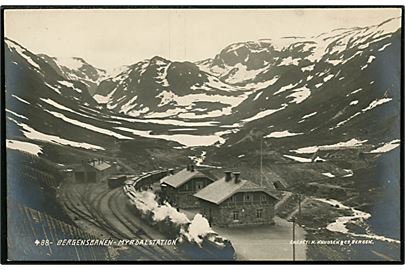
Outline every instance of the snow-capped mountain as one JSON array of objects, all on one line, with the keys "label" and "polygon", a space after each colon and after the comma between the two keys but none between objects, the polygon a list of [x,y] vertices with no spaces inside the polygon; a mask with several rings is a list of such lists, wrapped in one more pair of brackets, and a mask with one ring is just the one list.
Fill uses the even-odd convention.
[{"label": "snow-capped mountain", "polygon": [[[226,146],[214,151],[227,151],[233,148],[243,151],[260,137],[275,147],[287,152],[308,146],[339,143],[352,140],[371,143],[376,146],[398,139],[399,134],[400,74],[400,21],[397,17],[375,26],[359,28],[339,29],[314,37],[290,37],[279,40],[264,40],[244,42],[229,45],[213,58],[194,63],[170,61],[161,57],[155,57],[121,68],[117,75],[107,76],[103,71],[87,65],[85,61],[77,58],[68,62],[42,55],[35,55],[11,40],[6,40],[6,74],[19,74],[20,78],[8,76],[6,82],[8,115],[21,130],[23,122],[35,122],[39,132],[48,131],[54,135],[67,136],[71,134],[77,141],[82,131],[86,143],[94,142],[94,134],[101,134],[99,144],[106,143],[107,137],[115,141],[143,138],[175,142],[174,147],[207,145]],[[87,79],[98,84],[92,98],[89,93],[91,87]],[[75,127],[65,133],[61,131],[66,123]],[[46,124],[36,124],[47,118]]]},{"label": "snow-capped mountain", "polygon": [[[335,66],[347,62],[350,56],[355,57],[359,55],[367,47],[370,42],[375,42],[398,30],[399,26],[399,18],[394,18],[383,22],[381,24],[368,27],[346,28],[336,29],[330,32],[311,37],[286,37],[275,40],[269,39],[263,39],[256,41],[241,42],[229,45],[213,58],[197,62],[197,64],[202,70],[220,77],[222,81],[232,84],[245,84],[253,81],[258,82],[268,80],[274,77],[274,71],[275,67],[280,68],[293,65],[299,67],[304,71],[311,72],[314,68],[316,63],[328,63]],[[356,55],[347,55],[347,50],[356,49]]]},{"label": "snow-capped mountain", "polygon": [[[280,53],[284,53],[285,57],[277,60],[277,64],[260,73],[247,83],[260,83],[263,78],[272,79],[276,78],[272,84],[253,93],[237,107],[230,116],[223,118],[222,122],[229,124],[239,123],[243,125],[241,131],[231,136],[228,143],[244,141],[247,135],[250,139],[252,127],[262,131],[266,139],[274,145],[284,145],[288,142],[299,144],[311,141],[345,139],[361,138],[368,139],[370,143],[375,143],[382,139],[389,141],[397,138],[383,138],[389,134],[399,134],[400,78],[400,62],[397,58],[400,53],[400,32],[398,19],[392,19],[375,26],[350,29],[340,29],[315,37],[319,42],[302,44],[303,38],[291,38],[302,41],[282,47]],[[389,120],[389,123],[381,119]]]},{"label": "snow-capped mountain", "polygon": [[95,90],[99,83],[106,75],[106,71],[102,69],[97,68],[88,63],[84,59],[77,57],[69,57],[61,58],[51,57],[44,54],[40,54],[39,56],[54,69],[60,75],[69,80],[79,81],[86,84],[89,94],[93,95]]},{"label": "snow-capped mountain", "polygon": [[159,57],[146,60],[124,68],[117,76],[105,79],[100,84],[93,97],[101,104],[105,104],[107,108],[130,116],[157,117],[198,118],[214,117],[223,115],[230,114],[232,109],[246,98],[248,94],[244,90],[222,82],[216,77],[199,69],[198,66],[190,62],[175,62]]}]

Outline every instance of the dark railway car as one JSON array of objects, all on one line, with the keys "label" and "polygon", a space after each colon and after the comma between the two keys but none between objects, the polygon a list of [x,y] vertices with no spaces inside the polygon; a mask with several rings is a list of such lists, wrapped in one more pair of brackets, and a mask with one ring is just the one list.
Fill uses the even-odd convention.
[{"label": "dark railway car", "polygon": [[110,177],[108,180],[108,184],[109,188],[113,189],[124,185],[124,184],[127,179],[127,175],[117,175]]}]

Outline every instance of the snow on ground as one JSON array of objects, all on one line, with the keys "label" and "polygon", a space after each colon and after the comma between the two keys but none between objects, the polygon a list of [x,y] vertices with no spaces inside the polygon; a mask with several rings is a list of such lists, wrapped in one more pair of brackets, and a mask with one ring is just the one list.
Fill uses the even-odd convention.
[{"label": "snow on ground", "polygon": [[232,70],[233,70],[237,71],[235,72],[225,80],[226,82],[230,84],[234,84],[245,81],[250,80],[254,78],[260,73],[265,70],[266,70],[267,66],[263,68],[259,69],[256,69],[248,70],[246,66],[240,63],[237,63]]},{"label": "snow on ground", "polygon": [[212,135],[201,135],[179,134],[173,134],[169,135],[161,134],[150,134],[153,132],[150,130],[138,130],[122,127],[114,127],[117,129],[131,133],[138,136],[149,138],[161,139],[169,141],[174,141],[184,145],[188,147],[201,146],[207,146],[212,145],[218,143],[224,143],[225,141],[218,132]]},{"label": "snow on ground", "polygon": [[364,89],[360,88],[358,89],[357,89],[346,95],[346,97],[350,96],[350,95],[354,94],[363,90]]},{"label": "snow on ground", "polygon": [[241,120],[241,121],[245,123],[248,122],[262,118],[277,112],[286,108],[287,106],[287,104],[282,104],[282,106],[280,108],[276,109],[270,109],[263,111],[262,111],[255,115],[251,117]]},{"label": "snow on ground", "polygon": [[6,142],[6,146],[7,148],[21,151],[37,156],[43,153],[41,147],[35,144],[27,142],[24,142],[16,140],[11,140],[7,139]]},{"label": "snow on ground", "polygon": [[336,176],[331,173],[327,172],[328,173],[323,173],[321,174],[330,178],[334,178]]},{"label": "snow on ground", "polygon": [[328,60],[326,61],[334,66],[336,66],[336,65],[344,63],[344,61],[342,60]]},{"label": "snow on ground", "polygon": [[[214,89],[218,89],[229,92],[242,89],[241,87],[237,86],[233,86],[225,83],[217,79],[216,77],[212,76],[207,76],[208,80],[208,82],[203,84],[200,88],[201,89],[211,91]],[[193,86],[190,88],[192,89],[195,87]]]},{"label": "snow on ground", "polygon": [[150,109],[147,107],[143,107],[142,109],[138,110],[132,110],[127,113],[129,116],[136,117],[141,116],[139,115],[147,113]]},{"label": "snow on ground", "polygon": [[384,44],[379,50],[378,48],[378,51],[382,51],[387,48],[387,47],[391,45],[391,43],[386,43],[388,44]]},{"label": "snow on ground", "polygon": [[314,159],[314,162],[318,162],[319,161],[323,162],[326,161],[325,159],[321,158],[318,156]]},{"label": "snow on ground", "polygon": [[98,94],[94,95],[93,98],[98,104],[106,104],[110,102],[111,98],[117,89],[116,87],[114,90],[110,92],[107,96],[103,96]]},{"label": "snow on ground", "polygon": [[310,89],[304,86],[305,87],[303,87],[296,89],[292,90],[295,92],[286,97],[293,97],[293,101],[292,99],[289,103],[294,103],[298,104],[302,102],[309,97],[311,93]]},{"label": "snow on ground", "polygon": [[303,122],[307,119],[317,114],[317,112],[314,112],[303,116],[299,122],[298,120],[298,123],[302,123]]},{"label": "snow on ground", "polygon": [[74,90],[79,93],[80,93],[82,92],[83,91],[74,87],[73,83],[66,81],[58,81],[58,83]]},{"label": "snow on ground", "polygon": [[119,117],[121,116],[112,116],[110,117],[114,119],[123,120],[129,122],[150,123],[165,125],[185,126],[186,127],[195,127],[216,126],[218,122],[213,121],[203,122],[188,122],[179,120],[169,119],[146,119]]},{"label": "snow on ground", "polygon": [[317,112],[314,112],[303,116],[302,119],[306,119],[313,116],[317,114]]},{"label": "snow on ground", "polygon": [[200,156],[188,156],[196,165],[200,167],[213,168],[221,168],[221,167],[205,164],[204,165],[204,160],[205,162],[207,152],[203,150]]},{"label": "snow on ground", "polygon": [[[93,119],[98,120],[98,119],[87,114],[84,114],[77,111],[71,109],[52,100],[48,98],[47,99],[43,98],[41,98],[39,99],[50,105],[56,108],[73,113],[84,117]],[[98,113],[97,111],[96,113]]]},{"label": "snow on ground", "polygon": [[194,128],[176,128],[174,129],[168,129],[168,131],[195,131],[199,129]]},{"label": "snow on ground", "polygon": [[349,105],[352,106],[357,105],[358,104],[358,100],[354,100],[352,101],[351,101]]},{"label": "snow on ground", "polygon": [[211,118],[223,116],[232,114],[232,108],[230,107],[225,107],[220,110],[213,110],[208,112],[204,114],[196,114],[192,112],[185,112],[178,114],[178,117],[186,119],[198,119]]},{"label": "snow on ground", "polygon": [[54,91],[59,94],[61,94],[61,91],[57,88],[51,85],[46,82],[44,82],[44,84]]},{"label": "snow on ground", "polygon": [[28,51],[16,43],[10,40],[5,40],[5,43],[11,48],[15,51],[22,57],[31,65],[37,69],[40,69],[40,66],[30,57],[27,54]]},{"label": "snow on ground", "polygon": [[292,65],[298,66],[297,65],[299,64],[300,58],[293,58],[290,56],[287,57],[282,59],[281,63],[280,61],[280,66],[287,65],[285,66]]},{"label": "snow on ground", "polygon": [[328,81],[336,75],[331,74],[323,78],[323,81],[326,82]]},{"label": "snow on ground", "polygon": [[26,104],[31,104],[29,102],[13,94],[12,93],[12,97],[13,97],[22,102]]},{"label": "snow on ground", "polygon": [[279,76],[274,76],[272,79],[261,82],[254,83],[256,82],[249,83],[242,87],[240,88],[243,89],[253,91],[254,91],[266,88],[269,86],[273,85],[279,78]]},{"label": "snow on ground", "polygon": [[65,139],[62,138],[54,135],[46,134],[38,131],[32,128],[25,124],[19,122],[9,117],[7,118],[12,121],[20,127],[22,128],[22,132],[26,138],[34,140],[42,141],[57,144],[68,146],[89,149],[101,150],[105,150],[104,148],[95,145],[82,142],[77,142]]},{"label": "snow on ground", "polygon": [[112,136],[118,139],[133,139],[130,137],[128,137],[109,130],[103,128],[97,127],[93,125],[79,121],[75,119],[72,119],[62,114],[57,112],[53,112],[45,109],[44,111],[48,112],[50,114],[67,122],[77,126],[83,128],[96,132],[110,136]]},{"label": "snow on ground", "polygon": [[309,158],[305,158],[289,155],[282,155],[288,158],[292,159],[298,162],[306,163],[310,163],[311,161],[311,159]]},{"label": "snow on ground", "polygon": [[371,214],[356,209],[352,207],[347,206],[336,200],[330,199],[316,198],[316,200],[320,201],[327,204],[331,205],[334,207],[338,207],[339,209],[350,210],[352,211],[352,215],[339,217],[333,222],[327,225],[326,229],[332,232],[338,232],[343,234],[347,234],[352,236],[371,239],[382,241],[397,243],[401,243],[399,240],[393,239],[383,236],[377,235],[367,230],[367,233],[363,234],[353,233],[347,228],[347,224],[351,224],[369,219],[371,216]]},{"label": "snow on ground", "polygon": [[157,106],[159,107],[163,106],[169,103],[173,102],[180,106],[184,107],[192,105],[196,102],[207,102],[220,103],[230,105],[233,107],[237,106],[247,97],[244,95],[234,96],[226,95],[222,95],[214,94],[216,95],[211,95],[204,93],[195,94],[191,94],[184,96],[179,96],[174,93],[170,91],[163,91],[158,97],[162,97],[161,103]]},{"label": "snow on ground", "polygon": [[303,71],[312,71],[314,69],[315,65],[313,64],[305,67],[303,67],[300,69]]},{"label": "snow on ground", "polygon": [[382,99],[377,99],[372,101],[367,107],[356,113],[344,120],[340,122],[334,127],[328,128],[331,130],[332,130],[341,126],[349,121],[365,112],[370,110],[376,107],[388,102],[392,100],[392,98],[380,98]]},{"label": "snow on ground", "polygon": [[288,90],[292,89],[293,88],[297,85],[299,84],[297,83],[295,84],[290,84],[282,87],[272,95],[276,95]]},{"label": "snow on ground", "polygon": [[40,98],[40,100],[41,100],[56,108],[60,109],[74,113],[76,112],[74,111],[73,110],[62,105],[48,98],[44,99],[46,98]]},{"label": "snow on ground", "polygon": [[367,61],[368,65],[369,64],[375,59],[376,59],[376,57],[372,55],[370,56],[369,57]]},{"label": "snow on ground", "polygon": [[277,131],[273,132],[268,135],[264,136],[264,138],[280,138],[294,136],[304,134],[302,133],[292,133],[287,130],[283,131]]},{"label": "snow on ground", "polygon": [[6,112],[10,113],[17,117],[28,120],[28,118],[22,115],[16,113],[8,109],[6,109]]},{"label": "snow on ground", "polygon": [[394,149],[400,145],[400,140],[398,139],[391,141],[369,152],[372,153],[383,153],[388,152]]},{"label": "snow on ground", "polygon": [[364,143],[368,141],[367,140],[363,140],[363,141],[356,139],[352,139],[345,142],[341,142],[333,144],[328,145],[314,146],[305,147],[294,150],[290,150],[290,152],[293,152],[301,154],[308,153],[313,153],[317,151],[320,149],[325,150],[330,149],[345,148],[349,148],[361,146],[363,142]]},{"label": "snow on ground", "polygon": [[354,175],[353,171],[349,169],[343,169],[347,174],[343,176],[343,177],[347,178],[345,177],[350,177]]},{"label": "snow on ground", "polygon": [[137,100],[138,96],[133,96],[135,97],[131,98],[128,102],[121,106],[120,111],[121,112],[125,113],[125,114],[127,113],[135,107],[136,103],[133,103]]},{"label": "snow on ground", "polygon": [[388,102],[392,100],[392,98],[380,98],[382,99],[377,99],[373,101],[369,104],[369,106],[362,110],[364,112],[372,109],[378,106]]},{"label": "snow on ground", "polygon": [[257,100],[263,93],[263,92],[264,91],[260,92],[254,97],[253,101]]}]

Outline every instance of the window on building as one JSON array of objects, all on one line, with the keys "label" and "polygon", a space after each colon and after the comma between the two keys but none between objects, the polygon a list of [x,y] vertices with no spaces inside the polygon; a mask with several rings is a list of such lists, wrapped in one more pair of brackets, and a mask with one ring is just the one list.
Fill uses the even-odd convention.
[{"label": "window on building", "polygon": [[263,202],[267,201],[267,199],[266,195],[261,195],[261,201]]},{"label": "window on building", "polygon": [[203,188],[204,186],[203,182],[199,181],[197,182],[196,183],[196,190],[199,190]]},{"label": "window on building", "polygon": [[261,219],[263,215],[263,209],[257,209],[256,212],[256,218]]},{"label": "window on building", "polygon": [[249,194],[245,194],[244,196],[244,200],[247,201],[251,201],[251,196]]},{"label": "window on building", "polygon": [[239,220],[239,212],[237,211],[233,211],[233,220],[235,221]]},{"label": "window on building", "polygon": [[230,202],[235,202],[235,196],[231,196],[229,199]]}]

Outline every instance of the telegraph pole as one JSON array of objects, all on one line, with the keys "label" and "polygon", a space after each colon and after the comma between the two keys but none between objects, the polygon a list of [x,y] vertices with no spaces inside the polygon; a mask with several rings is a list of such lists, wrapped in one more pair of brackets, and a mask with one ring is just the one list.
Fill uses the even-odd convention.
[{"label": "telegraph pole", "polygon": [[263,184],[263,156],[262,158],[263,152],[263,137],[261,137],[260,142],[260,185],[262,188]]},{"label": "telegraph pole", "polygon": [[299,199],[298,204],[299,214],[299,218],[301,221],[301,208],[302,194],[299,193],[298,196],[298,201]]},{"label": "telegraph pole", "polygon": [[293,244],[292,248],[293,256],[293,261],[295,261],[295,217],[293,217],[292,220],[293,225],[292,228],[293,226],[292,233]]}]

